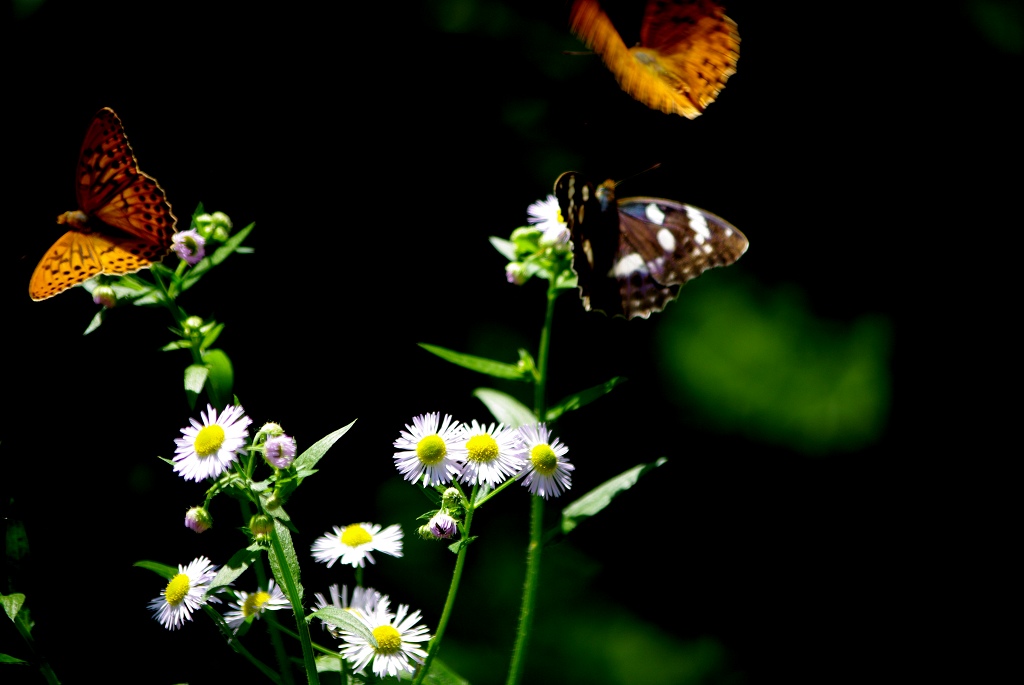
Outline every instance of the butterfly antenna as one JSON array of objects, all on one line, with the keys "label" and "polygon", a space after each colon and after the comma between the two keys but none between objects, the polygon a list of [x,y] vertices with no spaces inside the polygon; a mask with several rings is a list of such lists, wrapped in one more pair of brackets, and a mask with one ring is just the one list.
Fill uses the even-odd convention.
[{"label": "butterfly antenna", "polygon": [[616,188],[622,183],[628,180],[630,180],[642,174],[650,172],[660,167],[663,163],[658,162],[645,169],[635,173],[630,176],[616,182],[615,185]]}]

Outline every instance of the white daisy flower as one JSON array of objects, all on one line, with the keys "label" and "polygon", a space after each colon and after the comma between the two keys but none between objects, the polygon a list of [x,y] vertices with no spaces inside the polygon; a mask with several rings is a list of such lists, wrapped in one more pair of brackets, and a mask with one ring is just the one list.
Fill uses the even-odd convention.
[{"label": "white daisy flower", "polygon": [[420,611],[409,613],[407,605],[399,605],[397,613],[393,615],[389,611],[389,599],[385,596],[380,599],[375,611],[366,616],[357,616],[372,633],[377,643],[377,647],[360,636],[342,629],[341,634],[345,643],[340,648],[341,655],[352,663],[354,670],[359,671],[373,659],[372,669],[377,677],[397,676],[400,671],[415,672],[416,665],[421,665],[428,653],[418,644],[432,639],[425,626],[416,626],[420,619]]},{"label": "white daisy flower", "polygon": [[405,480],[415,483],[422,478],[424,487],[448,483],[460,475],[460,466],[457,460],[453,458],[452,447],[459,438],[459,422],[453,422],[452,417],[446,414],[441,422],[439,411],[414,417],[412,425],[405,425],[406,430],[400,432],[400,438],[394,441],[393,446],[400,451],[395,452],[393,457],[397,468]]},{"label": "white daisy flower", "polygon": [[229,603],[230,610],[225,613],[224,618],[227,623],[236,633],[244,621],[258,619],[264,610],[278,610],[291,607],[290,602],[273,579],[269,579],[267,591],[259,590],[251,594],[244,591],[236,590],[237,601]]},{"label": "white daisy flower", "polygon": [[175,439],[176,446],[173,470],[187,480],[199,481],[211,477],[216,477],[223,473],[244,449],[248,435],[248,427],[252,422],[240,406],[227,406],[218,419],[216,410],[209,404],[206,412],[201,412],[202,425],[194,419],[190,419],[191,426],[180,430],[184,437]]},{"label": "white daisy flower", "polygon": [[553,195],[549,194],[546,199],[532,204],[527,208],[528,222],[535,225],[544,232],[540,243],[550,245],[567,243],[570,238],[568,228],[561,214],[557,198]]},{"label": "white daisy flower", "polygon": [[320,562],[327,563],[328,568],[340,560],[342,564],[363,567],[366,560],[375,563],[371,552],[377,551],[397,557],[402,557],[402,530],[398,524],[393,524],[382,530],[382,525],[364,522],[347,525],[343,528],[333,526],[334,533],[328,533],[315,540],[311,548],[314,558]]},{"label": "white daisy flower", "polygon": [[520,448],[518,432],[511,428],[506,428],[501,424],[484,427],[473,420],[470,426],[463,424],[462,429],[464,442],[458,447],[458,457],[463,460],[461,481],[477,484],[488,484],[494,486],[504,481],[507,477],[515,475],[523,465],[519,454]]},{"label": "white daisy flower", "polygon": [[[340,590],[338,584],[333,584],[328,588],[332,599],[328,601],[321,593],[314,593],[316,608],[321,609],[328,606],[333,606],[339,609],[349,611],[357,615],[368,616],[374,612],[382,595],[372,588],[358,586],[353,589],[351,601],[349,603],[347,586],[343,585]],[[340,638],[340,632],[337,626],[321,620],[322,627],[330,633],[334,638]]]},{"label": "white daisy flower", "polygon": [[576,468],[563,457],[569,449],[556,438],[549,442],[548,429],[544,423],[533,425],[523,425],[519,430],[522,443],[521,457],[525,465],[516,478],[522,478],[524,487],[528,487],[531,494],[542,496],[546,499],[550,496],[558,496],[564,491],[571,488],[570,472]]},{"label": "white daisy flower", "polygon": [[[169,630],[174,630],[182,626],[186,620],[192,620],[191,613],[207,603],[204,595],[215,575],[215,568],[207,557],[198,557],[187,566],[179,565],[179,573],[172,577],[161,594],[150,602],[149,607],[154,613],[154,618]],[[211,601],[218,601],[211,597]]]}]

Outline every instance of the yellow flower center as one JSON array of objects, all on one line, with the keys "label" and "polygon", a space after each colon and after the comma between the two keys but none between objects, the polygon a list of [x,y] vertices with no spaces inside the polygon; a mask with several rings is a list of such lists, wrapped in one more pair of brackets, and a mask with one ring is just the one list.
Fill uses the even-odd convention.
[{"label": "yellow flower center", "polygon": [[190,588],[190,582],[189,577],[185,574],[179,573],[172,578],[168,583],[165,590],[165,598],[168,604],[175,606],[179,605],[187,595]]},{"label": "yellow flower center", "polygon": [[488,434],[480,434],[469,439],[466,444],[468,452],[468,460],[483,463],[489,462],[497,458],[499,451],[497,442]]},{"label": "yellow flower center", "polygon": [[371,542],[373,538],[368,531],[358,524],[353,524],[345,527],[340,537],[342,543],[351,547],[356,547]]},{"label": "yellow flower center", "polygon": [[547,477],[557,470],[558,459],[556,454],[548,444],[539,444],[531,449],[530,456],[531,463],[535,471]]},{"label": "yellow flower center", "polygon": [[416,451],[418,459],[424,464],[430,466],[440,463],[447,456],[447,451],[445,443],[438,435],[434,434],[423,438],[418,442]]},{"label": "yellow flower center", "polygon": [[396,629],[389,625],[383,625],[376,628],[372,631],[374,637],[377,642],[377,653],[391,654],[399,651],[402,643],[401,635]]},{"label": "yellow flower center", "polygon": [[221,447],[224,441],[225,435],[224,429],[219,424],[211,424],[202,428],[197,435],[194,442],[194,447],[198,456],[204,458],[215,454]]},{"label": "yellow flower center", "polygon": [[251,616],[260,612],[271,596],[268,592],[260,590],[258,592],[248,595],[242,606],[242,612],[245,617]]}]

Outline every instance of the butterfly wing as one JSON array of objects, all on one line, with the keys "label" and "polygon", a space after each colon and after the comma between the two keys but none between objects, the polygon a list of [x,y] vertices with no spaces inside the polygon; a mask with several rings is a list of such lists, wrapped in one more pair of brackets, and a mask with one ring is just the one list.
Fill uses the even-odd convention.
[{"label": "butterfly wing", "polygon": [[582,302],[587,311],[596,310],[603,311],[610,315],[624,315],[618,281],[610,277],[619,248],[620,237],[618,213],[613,196],[610,201],[604,190],[599,191],[593,184],[585,181],[574,172],[565,172],[556,180],[554,192],[559,204],[561,213],[570,230],[573,253],[573,269],[576,273]]},{"label": "butterfly wing", "polygon": [[38,264],[30,280],[29,293],[33,300],[46,299],[101,273],[118,274],[134,273],[162,259],[169,250],[177,221],[163,190],[153,178],[140,171],[119,119],[111,109],[105,107],[96,114],[87,131],[80,153],[77,167],[76,194],[79,209],[59,216],[58,222],[73,227],[54,243]]},{"label": "butterfly wing", "polygon": [[735,69],[738,60],[739,36],[735,22],[725,16],[721,6],[709,0],[648,0],[642,25],[640,45],[628,49],[607,15],[595,0],[575,0],[570,11],[570,28],[587,46],[602,57],[624,91],[650,108],[694,119],[715,99]]},{"label": "butterfly wing", "polygon": [[81,149],[77,170],[76,197],[81,211],[105,224],[135,236],[156,246],[161,257],[169,250],[176,222],[166,195],[155,179],[140,171],[118,116],[109,108],[104,108],[97,113],[89,127]]},{"label": "butterfly wing", "polygon": [[101,273],[116,274],[134,273],[154,261],[145,257],[152,249],[152,244],[147,241],[126,236],[122,237],[107,236],[99,233],[89,233],[73,230],[67,232],[52,245],[36,267],[30,281],[29,292],[32,300],[44,300]]},{"label": "butterfly wing", "polygon": [[630,318],[645,318],[662,309],[677,296],[681,286],[710,268],[732,264],[746,251],[749,242],[740,231],[722,218],[694,206],[660,198],[634,197],[614,200],[614,182],[608,181],[597,187],[583,181],[573,172],[566,172],[556,181],[555,190],[563,216],[568,223],[573,242],[574,259],[573,263],[585,308]]}]

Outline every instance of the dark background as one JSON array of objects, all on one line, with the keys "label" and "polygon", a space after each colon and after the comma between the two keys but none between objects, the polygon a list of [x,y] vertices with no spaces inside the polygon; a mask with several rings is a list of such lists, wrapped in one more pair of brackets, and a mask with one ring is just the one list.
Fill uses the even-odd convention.
[{"label": "dark background", "polygon": [[[713,210],[744,230],[752,245],[739,264],[696,281],[662,316],[627,323],[585,313],[571,295],[558,301],[552,356],[552,398],[621,374],[631,380],[616,393],[561,423],[580,493],[636,463],[667,455],[671,462],[548,554],[528,682],[820,682],[904,678],[935,661],[934,627],[966,606],[950,569],[987,546],[968,516],[1000,514],[1000,454],[985,447],[999,421],[985,400],[986,363],[1008,364],[1003,256],[1012,220],[996,212],[1019,187],[1019,91],[1023,16],[1020,3],[974,0],[946,5],[730,2],[743,41],[737,73],[707,113],[692,122],[650,111],[621,92],[597,58],[563,54],[583,47],[567,31],[567,4],[458,0],[323,8],[310,4],[72,2],[47,0],[31,11],[8,3],[4,38],[7,123],[5,201],[6,407],[1,438],[6,515],[25,521],[32,555],[8,574],[37,621],[34,635],[65,683],[101,673],[110,681],[204,683],[259,674],[227,650],[205,619],[168,634],[145,609],[164,582],[131,564],[143,558],[177,565],[205,553],[219,563],[242,543],[229,501],[217,500],[216,529],[198,538],[180,525],[183,511],[202,500],[203,487],[174,478],[162,461],[191,412],[180,389],[187,353],[162,353],[171,321],[161,310],[116,309],[97,332],[81,337],[96,308],[79,288],[37,304],[25,292],[32,269],[61,231],[52,219],[73,206],[72,174],[82,136],[95,110],[108,105],[120,115],[142,169],[160,181],[183,224],[199,202],[256,228],[248,242],[256,254],[232,258],[181,301],[187,311],[228,324],[219,344],[235,362],[236,393],[256,424],[276,419],[304,445],[358,418],[290,507],[300,551],[331,526],[359,520],[404,524],[406,560],[379,559],[366,581],[437,622],[453,559],[411,535],[415,517],[428,507],[392,470],[391,443],[415,414],[440,410],[466,420],[487,418],[470,391],[487,380],[446,364],[414,346],[423,341],[513,361],[520,346],[534,351],[543,307],[541,285],[509,286],[487,236],[507,236],[565,169],[627,180],[627,193],[674,198]],[[754,292],[798,291],[806,315],[840,330],[868,316],[890,331],[884,355],[886,419],[868,440],[811,452],[735,428],[713,428],[683,411],[666,382],[658,327],[691,291],[732,283]],[[502,682],[512,641],[527,529],[527,499],[505,495],[478,515],[463,595],[441,657],[475,683]],[[352,576],[306,562],[303,581],[309,594]],[[628,44],[640,2],[610,6]],[[0,634],[1,652],[27,656],[9,625]],[[622,674],[601,664],[618,649],[632,666]],[[42,681],[9,666],[2,679]]]}]

